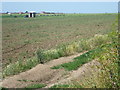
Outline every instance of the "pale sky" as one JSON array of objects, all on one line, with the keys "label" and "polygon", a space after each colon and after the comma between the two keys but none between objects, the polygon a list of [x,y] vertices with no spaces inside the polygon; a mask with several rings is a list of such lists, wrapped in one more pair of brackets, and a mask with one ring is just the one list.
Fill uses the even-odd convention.
[{"label": "pale sky", "polygon": [[2,5],[2,12],[18,12],[33,11],[39,12],[44,11],[56,12],[65,13],[117,13],[118,11],[118,3],[116,2],[3,2]]},{"label": "pale sky", "polygon": [[120,0],[0,0],[3,2],[119,2]]}]

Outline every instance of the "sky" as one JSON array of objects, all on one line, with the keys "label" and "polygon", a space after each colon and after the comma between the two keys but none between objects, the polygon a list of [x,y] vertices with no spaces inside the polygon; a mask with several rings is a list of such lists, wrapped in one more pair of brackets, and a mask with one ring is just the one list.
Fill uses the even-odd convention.
[{"label": "sky", "polygon": [[39,12],[44,11],[56,12],[63,13],[117,13],[118,11],[118,2],[2,2],[2,12],[18,12],[33,11]]},{"label": "sky", "polygon": [[116,2],[120,1],[120,0],[0,0],[3,2]]}]

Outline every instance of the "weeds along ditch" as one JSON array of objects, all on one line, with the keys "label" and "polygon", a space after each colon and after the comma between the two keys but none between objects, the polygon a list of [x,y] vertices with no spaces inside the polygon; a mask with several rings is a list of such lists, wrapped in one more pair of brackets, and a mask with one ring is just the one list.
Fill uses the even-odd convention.
[{"label": "weeds along ditch", "polygon": [[89,51],[88,52],[83,54],[78,57],[74,58],[74,61],[72,62],[66,63],[56,66],[52,67],[52,69],[56,69],[63,68],[70,71],[71,70],[76,70],[77,69],[82,65],[94,59],[95,57],[93,56],[96,56],[100,54],[101,51],[102,53],[102,47],[101,49],[100,47]]},{"label": "weeds along ditch", "polygon": [[[53,69],[64,68],[67,70],[75,70],[81,66],[82,65],[94,59],[98,59],[97,60],[101,65],[101,66],[96,68],[100,69],[98,76],[97,76],[93,74],[93,75],[91,79],[87,78],[86,81],[81,84],[77,85],[72,84],[70,85],[57,85],[53,86],[53,88],[66,87],[64,88],[75,87],[81,88],[79,87],[85,88],[83,87],[98,88],[116,88],[120,87],[119,77],[118,72],[119,55],[118,54],[118,34],[115,30],[107,35],[100,35],[98,40],[100,40],[100,44],[96,44],[99,45],[93,48],[96,42],[92,42],[93,44],[91,45],[89,44],[91,48],[87,49],[82,47],[80,47],[81,46],[80,42],[74,42],[78,44],[74,44],[77,46],[79,45],[79,46],[80,50],[81,48],[83,49],[79,51],[78,49],[70,49],[68,50],[74,52],[73,54],[77,52],[81,52],[85,50],[88,50],[88,52],[78,57],[74,58],[73,62],[62,64],[58,66],[52,67]],[[56,52],[59,56],[58,51],[56,50],[60,49],[60,51],[62,47],[59,47],[59,48],[48,50],[43,50],[38,54],[37,55],[37,57],[32,58],[23,63],[19,62],[12,64],[5,68],[3,75],[6,76],[13,75],[18,73],[29,69],[40,63],[44,63],[55,58],[56,58]],[[70,52],[66,54],[65,52],[68,52],[67,49],[65,49],[65,47],[67,48],[69,45],[64,45],[64,49],[60,52],[63,52],[63,54],[60,54],[62,58],[62,56],[67,56],[72,54]],[[103,43],[102,44],[100,39],[103,39],[103,38],[100,37],[104,37],[104,40],[102,41],[106,40],[107,41]],[[42,56],[48,55],[49,59],[47,59],[47,60]],[[92,40],[93,41],[98,41],[93,39],[98,39],[94,37]],[[38,87],[40,85],[38,85],[34,87]],[[45,60],[47,61],[44,62],[41,62]],[[91,39],[86,40],[88,41],[91,40]],[[71,47],[73,45],[71,44],[70,44]],[[38,51],[37,53],[39,52],[39,49]],[[49,53],[49,54],[46,53],[50,52]],[[39,57],[39,54],[41,55]],[[83,43],[82,45],[84,45]],[[97,36],[98,38],[98,35]],[[107,38],[109,39],[106,39]]]},{"label": "weeds along ditch", "polygon": [[119,61],[118,57],[119,59],[118,50],[118,43],[116,38],[116,42],[112,42],[111,44],[107,44],[102,47],[103,50],[101,52],[98,56],[96,54],[95,57],[97,60],[101,65],[102,66],[97,67],[99,71],[97,75],[94,75],[94,72],[92,77],[91,78],[90,80],[90,78],[85,80],[87,81],[81,84],[83,85],[81,86],[85,87],[96,88],[94,87],[99,88],[119,88],[120,86],[119,77],[120,79],[119,74],[119,67],[118,65]]},{"label": "weeds along ditch", "polygon": [[[79,85],[83,87],[84,88],[113,88],[117,89],[120,88],[120,84],[119,77],[120,79],[119,72],[119,51],[118,53],[119,45],[118,36],[119,34],[115,29],[116,28],[113,28],[114,30],[110,33],[107,35],[111,38],[111,42],[109,43],[102,44],[102,45],[96,48],[91,50],[84,54],[78,57],[74,58],[73,62],[62,64],[58,66],[52,67],[53,69],[64,68],[67,70],[74,70],[76,69],[83,64],[91,60],[96,59],[100,64],[100,66],[94,66],[98,68],[98,73],[96,76],[95,72],[92,72],[92,77],[85,78],[85,82],[78,81],[74,81],[72,82],[77,82],[78,84]],[[58,88],[62,86],[56,85],[58,86]],[[117,27],[116,24],[114,27]],[[73,84],[75,83],[70,83]],[[65,85],[61,85],[63,86]]]},{"label": "weeds along ditch", "polygon": [[[92,38],[87,40],[83,40],[78,42],[74,42],[70,44],[60,46],[55,49],[45,50],[41,50],[41,49],[36,52],[36,56],[32,58],[28,59],[23,62],[20,61],[20,60],[15,63],[12,63],[7,66],[3,71],[3,75],[4,77],[7,76],[17,74],[19,73],[27,70],[30,69],[38,64],[42,63],[42,64],[54,59],[56,59],[62,57],[71,55],[85,51],[91,50],[95,48],[96,47],[100,46],[107,42],[107,43],[111,43],[109,42],[111,41],[109,36],[107,35],[96,35]],[[83,54],[83,57],[87,55],[89,54]],[[87,53],[91,52],[93,51],[90,51]],[[80,63],[86,62],[84,61]],[[71,65],[73,68],[72,64],[71,62]]]}]

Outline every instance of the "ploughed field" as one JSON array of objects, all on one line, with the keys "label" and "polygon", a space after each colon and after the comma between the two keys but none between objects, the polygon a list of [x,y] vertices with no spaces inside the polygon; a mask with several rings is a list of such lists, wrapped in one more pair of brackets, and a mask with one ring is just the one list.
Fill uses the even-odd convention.
[{"label": "ploughed field", "polygon": [[16,18],[12,17],[15,15],[11,16],[7,15],[3,15],[2,22],[2,33],[3,59],[3,67],[4,67],[10,63],[20,60],[22,61],[28,58],[30,58],[36,55],[36,52],[39,48],[46,49],[54,48],[60,46],[61,44],[65,44],[70,43],[74,41],[78,41],[81,39],[87,39],[92,37],[96,34],[105,34],[111,31],[111,24],[115,21],[116,17],[117,14],[66,14],[63,16],[38,16],[35,18],[25,18],[18,15],[18,17]]}]

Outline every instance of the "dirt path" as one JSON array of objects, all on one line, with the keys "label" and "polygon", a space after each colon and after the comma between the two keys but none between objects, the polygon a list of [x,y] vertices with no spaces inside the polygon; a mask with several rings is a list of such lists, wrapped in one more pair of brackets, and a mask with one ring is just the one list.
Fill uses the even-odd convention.
[{"label": "dirt path", "polygon": [[70,72],[66,71],[63,69],[51,69],[49,68],[63,63],[71,62],[73,58],[74,58],[84,53],[80,53],[80,54],[73,55],[68,57],[64,57],[47,62],[49,63],[44,64],[40,64],[30,70],[29,70],[25,72],[20,73],[20,74],[9,77],[7,77],[7,78],[3,80],[2,85],[2,87],[11,88],[22,88],[27,86],[31,84],[40,83],[47,84],[49,86],[50,83],[51,85],[61,80],[63,80],[67,77],[66,76],[70,74]]},{"label": "dirt path", "polygon": [[[78,84],[84,84],[82,83],[86,82],[86,77],[87,79],[93,77],[93,73],[95,75],[97,75],[99,71],[97,67],[98,66],[100,66],[100,63],[95,60],[91,61],[90,62],[85,64],[78,69],[79,70],[74,70],[70,72],[69,73],[66,77],[65,79],[61,79],[61,80],[53,84],[50,84],[45,87],[48,88],[56,84],[56,85],[59,84],[68,84],[68,85],[72,83],[76,83],[76,81],[80,83]],[[88,88],[87,86],[86,88]]]}]

